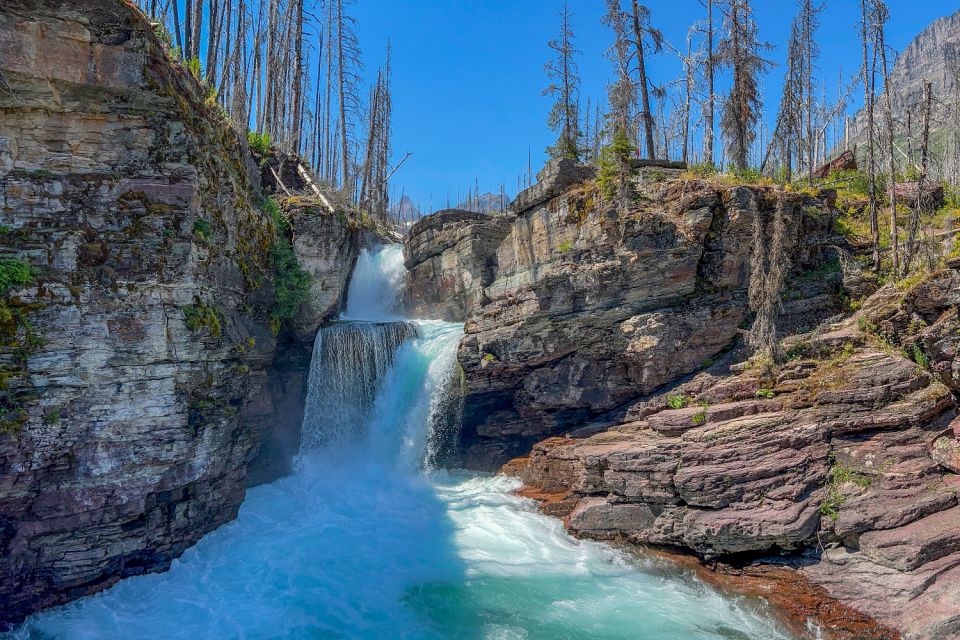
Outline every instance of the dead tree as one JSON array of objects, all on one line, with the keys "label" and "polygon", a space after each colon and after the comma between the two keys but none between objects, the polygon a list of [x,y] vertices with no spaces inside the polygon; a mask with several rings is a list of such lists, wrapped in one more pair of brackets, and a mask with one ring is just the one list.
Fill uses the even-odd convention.
[{"label": "dead tree", "polygon": [[662,50],[663,38],[661,32],[650,25],[650,11],[645,5],[639,4],[637,0],[632,0],[631,13],[635,52],[639,77],[639,84],[641,103],[641,117],[645,136],[646,156],[651,159],[655,158],[654,130],[654,119],[651,113],[649,94],[649,88],[646,65],[646,55],[653,53],[658,53]]},{"label": "dead tree", "polygon": [[876,189],[875,121],[874,117],[875,103],[875,66],[870,56],[870,48],[873,44],[873,10],[874,0],[861,0],[861,39],[863,58],[864,102],[867,119],[868,175],[868,203],[873,251],[873,264],[875,272],[880,270],[880,241]]},{"label": "dead tree", "polygon": [[805,132],[806,168],[809,184],[813,185],[813,173],[815,166],[814,151],[815,147],[813,118],[814,104],[813,73],[816,58],[819,52],[814,36],[815,32],[819,25],[819,14],[823,11],[824,4],[817,5],[811,0],[800,0],[799,24],[802,36],[802,50],[803,90],[805,118]]},{"label": "dead tree", "polygon": [[891,247],[892,269],[893,278],[897,279],[899,275],[899,250],[897,200],[895,187],[896,179],[894,124],[892,102],[892,88],[889,83],[889,73],[885,41],[885,25],[890,15],[885,3],[881,0],[874,0],[873,19],[877,49],[879,53],[884,82],[884,98],[886,137],[888,145],[887,149],[888,173],[888,196],[891,214]]},{"label": "dead tree", "polygon": [[932,84],[927,82],[924,86],[924,110],[921,147],[920,168],[917,184],[917,198],[914,204],[904,258],[903,273],[906,277],[910,269],[914,258],[917,238],[921,224],[921,215],[926,206],[924,195],[924,188],[927,177],[931,111],[932,105]]},{"label": "dead tree", "polygon": [[350,146],[353,139],[353,121],[360,109],[360,100],[358,92],[360,61],[360,50],[355,29],[355,19],[344,11],[344,7],[350,0],[335,0],[336,6],[337,56],[337,85],[338,93],[341,178],[341,189],[352,190],[354,177],[351,172],[351,159]]},{"label": "dead tree", "polygon": [[714,164],[714,153],[715,105],[716,101],[715,88],[715,77],[717,60],[715,56],[715,34],[713,9],[715,4],[715,0],[701,0],[701,4],[704,4],[707,11],[707,20],[705,29],[706,47],[706,55],[704,67],[707,84],[707,95],[706,108],[704,112],[704,161],[708,164]]},{"label": "dead tree", "polygon": [[800,120],[802,87],[802,74],[800,69],[803,45],[799,24],[796,18],[791,27],[791,36],[788,44],[787,61],[782,96],[774,131],[761,166],[761,171],[764,172],[774,150],[778,151],[785,180],[788,184],[792,179],[793,149],[799,144],[800,132],[799,124]]},{"label": "dead tree", "polygon": [[629,208],[632,197],[632,190],[630,186],[630,158],[631,142],[634,138],[631,123],[635,100],[635,90],[630,74],[629,63],[630,59],[627,17],[620,7],[619,0],[607,0],[607,13],[604,18],[604,23],[611,28],[614,34],[614,43],[608,53],[615,65],[617,79],[607,87],[610,106],[609,122],[612,132],[609,151],[616,165],[616,199],[618,210],[624,212]]}]

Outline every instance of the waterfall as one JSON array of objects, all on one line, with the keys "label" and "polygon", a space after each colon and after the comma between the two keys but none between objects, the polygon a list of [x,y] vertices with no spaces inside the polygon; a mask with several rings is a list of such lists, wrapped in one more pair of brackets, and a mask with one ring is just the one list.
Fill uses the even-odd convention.
[{"label": "waterfall", "polygon": [[371,416],[375,400],[387,372],[393,363],[396,350],[405,340],[418,335],[416,324],[407,322],[343,322],[321,329],[316,336],[308,379],[308,388],[302,428],[301,455],[331,445],[353,441],[360,437]]},{"label": "waterfall", "polygon": [[363,249],[359,257],[351,279],[347,300],[346,309],[342,316],[343,320],[398,320],[403,318],[399,300],[406,274],[402,249],[396,245],[371,250]]},{"label": "waterfall", "polygon": [[394,463],[406,467],[436,466],[452,460],[459,426],[460,388],[455,356],[461,326],[448,323],[397,321],[398,299],[405,273],[401,249],[393,246],[361,251],[348,293],[347,308],[340,321],[321,329],[316,336],[310,368],[299,459],[331,447],[367,442],[369,455],[394,457]]}]

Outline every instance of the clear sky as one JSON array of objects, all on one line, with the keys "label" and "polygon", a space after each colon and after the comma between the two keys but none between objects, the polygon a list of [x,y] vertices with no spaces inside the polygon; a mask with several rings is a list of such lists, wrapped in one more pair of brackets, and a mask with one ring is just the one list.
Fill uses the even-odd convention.
[{"label": "clear sky", "polygon": [[[358,0],[351,10],[357,20],[367,73],[373,73],[382,60],[387,38],[391,38],[394,54],[394,148],[397,158],[412,150],[413,155],[392,180],[426,212],[456,202],[458,187],[461,194],[478,182],[481,191],[497,191],[502,180],[509,195],[516,194],[518,174],[526,168],[529,150],[535,173],[544,162],[544,148],[555,140],[544,121],[551,101],[540,94],[546,83],[542,67],[549,57],[546,41],[556,36],[561,0]],[[841,69],[848,80],[857,70],[861,53],[857,27],[860,3],[856,0],[827,0],[818,36],[821,48],[819,67],[833,96]],[[571,0],[582,81],[582,99],[602,97],[612,69],[604,54],[612,36],[602,24],[603,0]],[[888,35],[888,43],[900,52],[930,21],[958,10],[957,0],[888,0],[892,15]],[[653,22],[677,48],[683,48],[688,27],[705,14],[698,0],[648,0]],[[762,37],[777,47],[769,56],[779,64],[783,61],[786,37],[795,9],[795,0],[754,0],[755,14]],[[652,60],[652,77],[660,84],[680,76],[680,62],[668,53]],[[764,78],[765,102],[770,118],[775,116],[784,68],[777,66]]]}]

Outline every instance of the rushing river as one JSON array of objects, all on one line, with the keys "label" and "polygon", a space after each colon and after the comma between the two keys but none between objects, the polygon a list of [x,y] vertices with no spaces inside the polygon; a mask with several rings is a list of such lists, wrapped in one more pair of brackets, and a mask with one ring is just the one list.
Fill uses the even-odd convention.
[{"label": "rushing river", "polygon": [[772,640],[790,637],[755,603],[731,599],[653,560],[638,559],[604,545],[571,539],[558,521],[538,514],[532,502],[511,494],[519,484],[510,478],[430,469],[443,434],[433,433],[438,413],[447,409],[461,325],[438,322],[399,322],[395,300],[404,269],[398,246],[362,255],[352,282],[344,321],[321,331],[315,345],[297,474],[249,491],[237,520],[208,535],[176,561],[168,572],[127,579],[107,591],[34,616],[11,637],[45,639],[225,639],[442,638],[635,639],[646,640],[729,639]]}]

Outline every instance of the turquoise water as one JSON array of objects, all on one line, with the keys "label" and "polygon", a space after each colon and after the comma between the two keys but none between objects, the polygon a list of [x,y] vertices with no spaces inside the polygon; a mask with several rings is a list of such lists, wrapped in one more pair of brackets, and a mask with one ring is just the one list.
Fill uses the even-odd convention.
[{"label": "turquoise water", "polygon": [[322,449],[302,451],[296,475],[250,490],[236,520],[209,535],[174,562],[169,572],[127,579],[108,591],[35,616],[13,636],[17,638],[310,639],[359,638],[462,639],[778,639],[787,637],[757,605],[725,597],[651,560],[637,559],[603,545],[569,538],[558,521],[538,514],[533,503],[512,494],[518,483],[511,478],[425,470],[421,461],[429,459],[431,414],[440,403],[462,330],[459,324],[418,322],[419,335],[401,345],[379,388],[367,425],[357,425],[356,437]]}]

